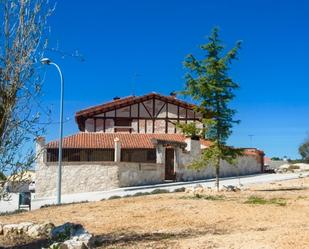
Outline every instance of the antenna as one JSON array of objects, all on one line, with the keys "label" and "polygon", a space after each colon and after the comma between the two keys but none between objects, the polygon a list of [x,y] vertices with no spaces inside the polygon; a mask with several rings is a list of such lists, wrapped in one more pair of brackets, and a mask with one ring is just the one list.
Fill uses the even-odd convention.
[{"label": "antenna", "polygon": [[247,135],[250,137],[250,147],[253,148],[253,139],[254,135],[252,134]]},{"label": "antenna", "polygon": [[138,73],[136,73],[133,75],[131,87],[133,97],[134,95],[135,97],[135,92],[136,88],[135,90],[137,78],[140,76]]}]

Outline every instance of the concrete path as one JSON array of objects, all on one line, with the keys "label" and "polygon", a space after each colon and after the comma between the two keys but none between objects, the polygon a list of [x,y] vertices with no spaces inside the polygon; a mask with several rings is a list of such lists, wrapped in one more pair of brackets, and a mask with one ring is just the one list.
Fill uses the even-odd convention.
[{"label": "concrete path", "polygon": [[[64,195],[62,197],[62,203],[68,203],[86,201],[98,201],[103,199],[107,199],[112,196],[119,196],[132,195],[138,192],[150,192],[156,189],[164,189],[172,191],[178,188],[185,187],[192,187],[197,184],[201,184],[208,187],[214,187],[215,181],[214,179],[209,179],[205,180],[185,182],[176,182],[153,185],[141,186],[122,188],[107,191],[93,192],[80,193],[76,194]],[[236,177],[220,178],[220,186],[227,185],[234,185],[238,186],[240,183],[245,186],[253,184],[268,182],[280,181],[299,178],[300,174],[298,173],[289,173],[285,174],[262,174]],[[55,197],[47,198],[35,198],[35,195],[32,201],[32,209],[38,209],[43,205],[55,203]],[[9,205],[4,203],[0,201],[0,212],[11,211],[17,208],[17,203],[15,206],[11,201]],[[300,173],[304,176],[309,176],[309,171],[304,173]],[[15,200],[17,198],[12,198]]]}]

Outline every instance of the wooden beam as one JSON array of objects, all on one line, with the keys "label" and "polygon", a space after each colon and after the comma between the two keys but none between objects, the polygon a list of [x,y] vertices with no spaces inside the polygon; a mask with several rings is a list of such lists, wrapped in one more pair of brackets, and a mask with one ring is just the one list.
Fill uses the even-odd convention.
[{"label": "wooden beam", "polygon": [[104,114],[103,127],[104,134],[106,131],[106,111]]},{"label": "wooden beam", "polygon": [[137,123],[138,121],[137,126],[137,132],[140,133],[140,123],[139,125],[140,119],[140,103],[138,103],[138,118]]},{"label": "wooden beam", "polygon": [[153,96],[153,110],[152,115],[153,119],[152,124],[152,133],[156,132],[155,131],[155,99]]},{"label": "wooden beam", "polygon": [[[96,119],[103,119],[101,120],[108,119],[113,119],[113,117],[105,117],[107,118],[101,117],[96,117]],[[188,118],[188,120],[197,121],[201,121],[201,119],[199,118],[194,118],[196,119],[190,118]],[[140,117],[140,119],[153,120],[153,118],[147,117]],[[158,120],[164,120],[167,118],[160,117],[158,117],[154,119]],[[173,117],[167,119],[170,120],[176,121],[178,120],[177,116],[176,118],[171,118]],[[129,119],[126,117],[119,117],[116,119]],[[187,119],[183,118],[179,118],[180,121],[184,121]],[[132,117],[132,118],[137,119],[137,118]]]},{"label": "wooden beam", "polygon": [[[131,118],[132,114],[131,116],[132,110],[132,105],[130,105],[129,108],[129,117],[131,120],[131,128],[132,126],[132,116]],[[132,127],[129,132],[132,133]]]},{"label": "wooden beam", "polygon": [[[180,108],[178,104],[177,106],[177,123],[179,123],[180,119],[179,121],[180,117]],[[177,131],[176,126],[175,124],[174,133],[178,132]]]},{"label": "wooden beam", "polygon": [[165,133],[168,133],[168,104],[169,103],[165,102],[166,106],[166,110],[165,125]]},{"label": "wooden beam", "polygon": [[151,118],[152,116],[151,114],[143,102],[141,102],[145,109],[149,115]]}]

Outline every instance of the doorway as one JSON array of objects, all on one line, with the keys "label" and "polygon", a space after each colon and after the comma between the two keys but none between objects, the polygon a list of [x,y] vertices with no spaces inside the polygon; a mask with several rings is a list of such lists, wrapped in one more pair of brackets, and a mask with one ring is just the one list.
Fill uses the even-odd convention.
[{"label": "doorway", "polygon": [[165,180],[175,180],[175,176],[174,161],[174,149],[172,148],[166,148],[165,153]]}]

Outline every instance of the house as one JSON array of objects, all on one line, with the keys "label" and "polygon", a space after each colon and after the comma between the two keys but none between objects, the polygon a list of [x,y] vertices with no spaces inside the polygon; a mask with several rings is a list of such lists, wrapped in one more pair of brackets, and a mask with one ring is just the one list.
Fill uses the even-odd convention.
[{"label": "house", "polygon": [[7,179],[5,183],[5,188],[7,192],[14,193],[25,192],[29,192],[30,190],[29,188],[31,183],[34,181],[35,177],[35,172],[32,170],[25,170],[27,171],[22,171],[11,175],[7,177]]},{"label": "house", "polygon": [[[186,123],[195,122],[198,127],[202,127],[201,115],[195,111],[194,105],[178,99],[175,95],[165,96],[155,93],[151,93],[141,96],[131,96],[123,98],[116,97],[110,102],[78,111],[75,117],[79,129],[79,133],[63,138],[63,160],[62,189],[63,193],[85,192],[106,190],[120,187],[129,186],[160,183],[166,181],[183,181],[209,178],[214,176],[214,171],[211,166],[199,171],[193,170],[189,168],[190,163],[199,157],[201,151],[209,146],[210,142],[204,139],[196,140],[184,136],[177,127],[177,123]],[[43,137],[37,139],[37,151],[38,155],[36,173],[36,188],[37,196],[51,196],[55,194],[58,154],[58,141],[52,141],[46,144]],[[222,161],[221,176],[227,176],[257,173],[263,171],[263,152],[254,148],[248,148],[244,156],[238,159],[237,167],[233,167]]]}]

